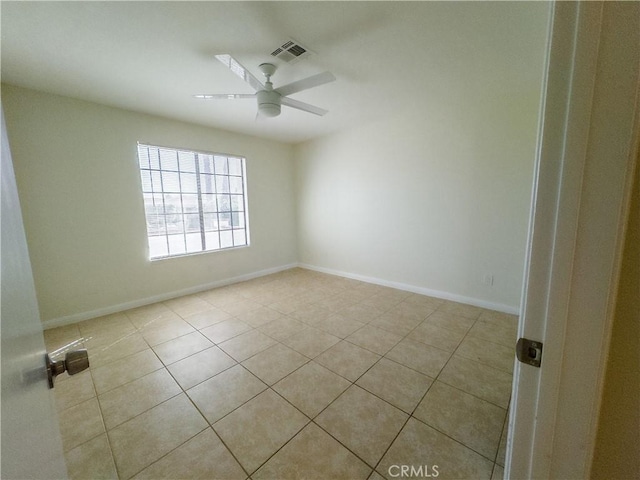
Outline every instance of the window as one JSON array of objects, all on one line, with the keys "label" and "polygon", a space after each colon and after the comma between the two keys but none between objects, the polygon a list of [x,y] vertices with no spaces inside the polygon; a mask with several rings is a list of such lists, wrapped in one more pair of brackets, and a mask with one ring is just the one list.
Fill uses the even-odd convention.
[{"label": "window", "polygon": [[156,259],[249,245],[247,215],[245,158],[214,153],[196,152],[142,144],[137,144],[146,219],[150,258]]}]

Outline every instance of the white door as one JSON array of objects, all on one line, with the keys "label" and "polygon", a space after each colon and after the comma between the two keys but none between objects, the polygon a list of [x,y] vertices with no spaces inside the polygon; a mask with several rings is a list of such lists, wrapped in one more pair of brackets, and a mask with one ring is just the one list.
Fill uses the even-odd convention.
[{"label": "white door", "polygon": [[0,475],[2,479],[68,479],[63,456],[62,444],[52,392],[49,388],[45,366],[45,347],[32,274],[4,118],[2,113],[1,176],[1,199],[0,224],[1,232],[1,308],[1,464]]}]

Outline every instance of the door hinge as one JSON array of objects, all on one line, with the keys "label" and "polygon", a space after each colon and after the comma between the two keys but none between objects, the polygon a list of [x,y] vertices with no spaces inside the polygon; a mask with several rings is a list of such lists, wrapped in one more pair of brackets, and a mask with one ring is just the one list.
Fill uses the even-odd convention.
[{"label": "door hinge", "polygon": [[518,360],[523,363],[536,367],[540,367],[541,363],[542,350],[543,346],[542,342],[535,341],[524,338],[520,338],[517,342],[516,349],[516,355]]}]

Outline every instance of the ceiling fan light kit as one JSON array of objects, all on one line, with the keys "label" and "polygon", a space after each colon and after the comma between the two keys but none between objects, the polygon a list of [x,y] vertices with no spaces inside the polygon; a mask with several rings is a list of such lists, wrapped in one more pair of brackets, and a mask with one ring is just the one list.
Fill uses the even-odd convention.
[{"label": "ceiling fan light kit", "polygon": [[256,90],[256,94],[198,94],[193,96],[199,99],[216,99],[228,100],[250,98],[257,98],[258,108],[258,115],[265,117],[275,117],[281,114],[281,105],[283,105],[320,116],[324,115],[329,111],[288,97],[289,95],[334,81],[336,77],[329,72],[325,72],[293,82],[274,90],[271,78],[278,68],[274,65],[269,63],[264,63],[258,66],[266,79],[264,85],[235,59],[227,54],[223,55],[216,55],[216,59],[222,63],[235,74],[248,83]]},{"label": "ceiling fan light kit", "polygon": [[267,117],[274,117],[280,115],[281,111],[280,95],[276,92],[272,91],[263,90],[256,93],[258,104],[258,111],[260,115]]},{"label": "ceiling fan light kit", "polygon": [[256,94],[258,105],[258,113],[265,117],[274,117],[280,115],[281,111],[281,94],[273,90],[273,86],[270,80],[271,76],[275,73],[276,69],[275,65],[268,63],[264,63],[258,66],[266,78],[264,89],[256,92]]}]

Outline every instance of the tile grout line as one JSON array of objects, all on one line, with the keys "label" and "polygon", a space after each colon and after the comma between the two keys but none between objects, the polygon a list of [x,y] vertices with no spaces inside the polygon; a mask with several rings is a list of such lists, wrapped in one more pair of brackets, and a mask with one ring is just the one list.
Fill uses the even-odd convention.
[{"label": "tile grout line", "polygon": [[[99,397],[106,391],[99,395],[95,384],[95,380],[93,374],[93,372],[90,368],[91,376],[94,389],[96,393],[96,400],[98,403],[101,418],[107,439],[108,445],[113,463],[117,475],[120,480],[122,476],[114,455],[111,439],[109,435],[109,429],[107,429],[102,406]],[[149,348],[149,346],[147,341],[143,336],[142,338]],[[125,315],[129,321],[133,324],[133,323],[125,312]],[[138,332],[138,328],[134,326],[136,328],[136,332]]]},{"label": "tile grout line", "polygon": [[[250,473],[249,477],[254,474],[281,450],[298,436],[302,430],[312,423],[320,428],[322,428],[314,422],[313,423],[313,419],[303,412],[295,405],[273,388],[274,385],[288,377],[300,369],[314,360],[314,358],[323,353],[332,347],[329,347],[319,354],[312,358],[308,357],[302,353],[302,355],[306,357],[307,361],[283,377],[279,379],[271,385],[269,385],[264,382],[252,372],[239,362],[238,364],[242,366],[246,370],[260,381],[266,385],[268,385],[266,389],[260,392],[232,410],[216,421],[216,423],[240,408],[253,399],[267,390],[271,390],[275,394],[302,414],[302,415],[309,420],[290,438],[281,446],[277,449],[262,463],[254,470]],[[275,344],[279,344],[294,351],[298,352],[294,349],[285,344],[280,340],[270,337],[278,343]],[[265,351],[265,349],[244,360],[245,361],[254,356]],[[287,314],[283,314],[288,318],[292,318],[294,320],[299,321],[301,320],[291,317]],[[230,451],[231,451],[225,442],[225,447]],[[240,464],[245,472],[248,471]],[[254,330],[258,331],[258,327],[254,327]],[[322,412],[319,412],[314,418],[318,416]],[[210,424],[213,429],[215,430],[212,424]],[[305,323],[308,326],[312,326]],[[296,334],[290,335],[292,336]],[[341,445],[343,444],[339,442]],[[349,449],[345,446],[349,451]],[[336,399],[340,396],[339,395]],[[325,433],[329,434],[328,432]],[[356,454],[357,459],[358,458]]]},{"label": "tile grout line", "polygon": [[[426,394],[428,392],[424,392],[426,393],[421,397],[421,399],[411,413],[408,414],[401,409],[390,403],[386,400],[380,397],[376,394],[372,392],[370,392],[363,387],[359,386],[356,382],[365,375],[370,370],[382,360],[382,358],[388,358],[384,356],[391,350],[399,343],[404,339],[406,338],[427,319],[430,315],[434,313],[437,309],[432,312],[424,317],[421,321],[406,334],[402,337],[402,339],[397,342],[394,346],[387,350],[384,355],[380,355],[380,354],[367,349],[369,351],[379,356],[381,358],[379,358],[368,368],[354,381],[352,381],[348,378],[344,377],[336,372],[333,372],[344,378],[352,384],[346,389],[326,406],[317,414],[311,419],[311,423],[312,422],[328,434],[332,436],[332,438],[333,438],[350,451],[358,458],[362,460],[366,465],[370,466],[365,460],[361,458],[354,452],[336,438],[329,432],[327,431],[314,421],[314,419],[318,417],[322,412],[328,408],[336,401],[352,386],[356,386],[363,389],[377,398],[383,401],[389,405],[393,408],[396,409],[405,414],[408,415],[407,421],[405,423],[389,446],[385,452],[386,454],[386,452],[393,442],[397,437],[404,426],[412,416],[413,411],[415,411],[415,410]],[[295,408],[300,411],[299,409],[276,391],[272,388],[272,386],[267,387],[271,389],[282,398],[289,403]],[[271,456],[275,455],[281,448],[282,448],[293,439],[293,437],[288,441],[279,449]],[[406,368],[411,368],[389,359],[386,359],[392,361],[401,365]],[[285,379],[283,378],[286,378],[294,372],[290,372],[290,373],[278,381]],[[318,355],[316,355],[316,357],[320,355],[331,348],[330,346],[328,349],[326,349]],[[307,360],[309,361],[305,363],[305,365],[311,361],[315,360],[315,356],[314,358]],[[391,310],[388,310],[375,317],[374,318],[374,319],[387,312]],[[432,378],[426,375],[421,372],[414,370],[415,371],[430,378]],[[352,343],[352,345],[355,345],[361,348],[367,348]],[[372,320],[371,321],[366,323],[362,328],[365,326],[369,325]],[[453,352],[448,352],[446,353],[450,353],[450,359],[453,354]],[[304,412],[300,412],[308,418],[309,418]],[[470,448],[465,445],[461,444],[462,445],[467,448]],[[375,471],[375,465],[372,470]],[[436,381],[435,380],[434,378],[432,384]],[[431,384],[428,390],[427,388],[427,391],[431,388]],[[326,368],[327,368],[320,364],[318,364]],[[298,367],[302,369],[302,366]],[[456,440],[457,443],[461,443],[459,442]],[[268,460],[264,462],[265,464]],[[346,339],[342,339],[340,340],[344,340]],[[297,436],[297,434],[293,436]],[[239,407],[236,408],[240,408],[240,405]],[[432,426],[429,427],[433,428]],[[445,366],[441,367],[444,368],[444,367]]]},{"label": "tile grout line", "polygon": [[[323,408],[312,418],[309,417],[297,407],[294,405],[287,399],[274,390],[274,392],[280,396],[286,401],[308,418],[310,418],[310,422],[305,425],[304,429],[309,423],[313,423],[315,425],[327,434],[355,456],[357,458],[364,463],[368,467],[373,469],[369,474],[369,476],[374,472],[376,467],[371,467],[371,465],[350,448],[323,427],[315,421],[319,416],[345,394],[345,392],[351,388],[351,387],[355,386],[364,390],[368,393],[374,396],[380,400],[384,402],[393,408],[398,410],[404,414],[408,416],[407,421],[403,425],[396,436],[394,438],[385,452],[388,450],[404,427],[408,421],[412,414],[408,414],[394,405],[374,394],[356,384],[357,380],[361,378],[383,358],[387,358],[383,356],[385,355],[375,354],[381,356],[354,381],[351,380],[329,369],[329,370],[343,378],[349,382],[350,382],[350,385],[335,398],[328,404]],[[296,435],[290,439],[275,452],[259,467],[256,471],[269,461],[270,457],[271,458],[286,445],[291,441],[300,433],[301,429]],[[324,351],[320,354],[316,356],[316,357],[320,355],[330,349],[330,347]],[[310,359],[308,363],[315,360],[315,357],[312,359]],[[316,363],[324,368],[328,368],[318,363]],[[289,375],[285,376],[282,380],[293,373],[292,371]],[[381,458],[384,457],[384,453]],[[365,326],[369,324],[367,323]],[[404,338],[407,336],[403,337]],[[362,348],[364,347],[359,347]],[[374,353],[376,352],[371,352]],[[426,391],[425,394],[426,396]],[[417,409],[417,404],[416,407]]]},{"label": "tile grout line", "polygon": [[[449,357],[436,376],[434,377],[432,382],[416,404],[411,413],[409,413],[407,418],[393,439],[385,450],[382,454],[375,466],[373,467],[373,471],[378,473],[377,470],[378,467],[392,446],[396,441],[410,420],[414,418],[414,414],[418,407],[424,399],[435,383],[440,374],[444,369],[453,355],[453,351]],[[426,316],[424,320],[407,334],[403,339],[408,337],[408,335],[414,331],[420,325],[425,321],[434,313],[439,310],[439,306],[438,308]]]},{"label": "tile grout line", "polygon": [[[95,399],[97,404],[100,415],[100,419],[103,429],[103,431],[68,450],[64,451],[63,449],[63,457],[65,457],[65,463],[66,461],[66,456],[69,452],[94,440],[100,436],[100,435],[104,434],[107,440],[107,444],[109,448],[110,457],[116,474],[120,477],[118,472],[117,467],[111,446],[111,442],[109,438],[108,433],[102,412],[102,407],[99,401],[98,396],[93,383],[93,377],[89,368],[92,381],[92,385],[94,392],[96,395],[84,401],[72,406],[67,408],[73,408],[84,403]],[[62,412],[59,412],[60,415]]]},{"label": "tile grout line", "polygon": [[[163,368],[165,368],[171,376],[176,382],[180,389],[181,389],[182,393],[185,393],[191,402],[198,411],[204,418],[204,416],[200,410],[198,408],[193,402],[193,400],[189,397],[187,392],[184,389],[177,381],[173,375],[170,371],[168,371],[167,367],[162,360],[158,359],[162,362],[164,366]],[[217,420],[218,421],[225,417],[245,404],[249,401],[256,397],[258,395],[266,390],[266,389],[252,397],[240,405],[230,412],[229,412],[224,416]],[[277,380],[279,381],[287,377],[292,374],[296,371],[301,368],[305,365],[312,361],[313,359],[307,357],[307,362],[306,362],[302,365],[291,372],[281,379]],[[267,389],[271,389],[273,392],[277,394],[286,401],[290,404],[290,403],[287,399],[283,397],[276,391],[272,388],[274,386],[267,385]],[[239,362],[235,359],[233,360],[237,362],[236,364],[237,365],[240,365],[251,374],[254,376],[256,376],[245,367],[242,364],[242,362]],[[128,421],[148,411],[156,406],[158,406],[156,405],[153,407],[151,407],[143,412],[141,412],[133,417],[132,417],[126,421]],[[168,399],[167,399],[159,404],[157,404],[159,405],[171,399],[180,394],[181,393],[177,393],[177,394]],[[205,420],[209,426],[213,427],[213,425],[209,423],[207,419],[205,417]],[[145,376],[141,377],[139,377],[139,378],[131,381],[131,382],[127,382],[127,384],[131,383],[134,381],[139,380],[137,379],[142,378]],[[379,358],[370,368],[374,365],[378,363],[382,357]],[[127,385],[125,384],[122,385],[117,387],[116,387],[113,389],[112,389],[108,391],[115,390],[115,388],[119,388],[122,386]],[[209,378],[204,380],[204,381],[197,384],[198,385],[203,382],[208,380],[214,377],[209,377]],[[229,369],[226,369],[222,371],[213,376],[215,376]],[[160,370],[158,369],[153,372],[149,372],[151,373],[144,375],[149,375],[154,372]],[[304,412],[300,412],[308,418],[309,418]],[[252,330],[257,330],[257,328],[256,327],[252,327]],[[122,422],[122,423],[112,428],[115,428],[123,423],[127,423],[126,422]],[[257,352],[254,356],[264,351],[263,349],[261,352]],[[353,385],[355,385],[355,382],[351,382],[351,381],[347,379]],[[291,404],[293,407],[297,409],[298,408],[294,406],[296,405]],[[214,342],[214,345],[219,347],[219,344],[215,344]],[[192,437],[190,439],[186,440],[183,444],[190,440]],[[161,459],[157,459],[157,460],[152,463],[154,463],[160,460]],[[157,354],[154,349],[154,353],[157,357]],[[259,377],[255,377],[259,380],[262,381]],[[202,432],[198,432],[194,437],[199,434]],[[168,454],[169,452],[167,454],[163,455],[164,456],[159,458],[162,458]],[[366,372],[359,377],[358,378],[362,377]],[[153,351],[153,347],[150,346],[150,347]],[[235,365],[232,366],[228,368],[232,368]],[[196,385],[193,386],[193,387],[189,387],[191,388],[195,387]],[[106,427],[105,429],[105,434],[106,432]],[[398,408],[396,407],[394,406],[394,408]],[[240,333],[238,336],[241,335]],[[380,399],[383,400],[384,402],[384,399]],[[175,448],[179,448],[179,445],[178,447]],[[247,332],[242,332],[245,333]],[[178,338],[180,337],[175,337]],[[236,337],[231,337],[234,338]],[[277,342],[280,343],[282,342]],[[291,347],[286,347],[289,348]],[[216,434],[217,436],[217,431]],[[223,343],[222,341],[221,343]],[[269,348],[268,346],[267,348]],[[197,353],[199,353],[198,351]],[[186,358],[188,358],[187,356]],[[251,358],[250,356],[249,358]],[[246,358],[245,360],[247,360]],[[361,386],[360,388],[362,388]],[[105,391],[104,393],[106,393]],[[331,403],[333,403],[332,401]],[[146,466],[145,468],[147,468]],[[310,420],[311,422],[311,419]],[[305,425],[306,427],[306,424]],[[215,432],[215,429],[214,430]],[[225,445],[226,447],[226,444]],[[235,456],[234,457],[235,459]],[[243,468],[244,470],[244,467]],[[246,473],[246,470],[245,471]]]},{"label": "tile grout line", "polygon": [[[277,381],[273,385],[269,385],[267,389],[272,390],[277,395],[298,411],[309,420],[308,422],[289,439],[252,472],[251,475],[255,474],[263,466],[273,457],[296,437],[300,434],[301,431],[311,423],[315,425],[327,434],[355,456],[371,469],[371,466],[357,454],[321,426],[315,422],[315,419],[325,410],[336,401],[350,388],[355,385],[355,382],[351,382],[351,380],[344,378],[351,383],[349,386],[312,418],[302,411],[295,405],[273,388],[274,385],[291,375],[304,366],[312,362],[318,356],[331,348],[330,347],[314,357],[314,358],[308,358],[307,362]],[[237,407],[234,411],[236,410],[249,401],[248,401]],[[384,357],[381,356],[374,364]],[[317,364],[325,368],[322,364]],[[256,396],[265,391],[263,391],[256,395]],[[390,404],[394,408],[398,408]],[[229,412],[228,415],[233,412]],[[218,421],[225,417],[217,420]]]},{"label": "tile grout line", "polygon": [[[247,473],[231,451],[218,435],[212,427],[212,426],[208,421],[204,415],[193,401],[186,391],[167,367],[150,345],[149,347],[154,353],[158,359],[163,365],[163,367],[171,377],[178,386],[181,392],[162,402],[152,407],[124,422],[121,425],[139,416],[143,413],[145,413],[158,406],[180,395],[184,394],[185,396],[191,404],[201,416],[204,420],[207,426],[202,430],[190,437],[180,444],[160,457],[144,467],[139,471],[133,474],[130,478],[131,478],[157,462],[182,446],[210,427],[222,442],[225,447],[244,471]],[[222,373],[223,372],[236,365],[234,365],[218,373]]]},{"label": "tile grout line", "polygon": [[[407,419],[396,435],[382,455],[374,467],[374,472],[377,472],[378,467],[390,449],[392,445],[396,442],[401,433],[409,422],[411,418],[421,421],[415,417],[414,414],[417,409],[431,389],[437,380],[441,373],[446,367],[450,360],[454,356],[455,350],[452,352],[447,360],[433,380],[431,384],[422,396],[412,411],[409,415]],[[426,321],[435,311],[426,317],[424,321]],[[460,443],[460,442],[455,441],[467,448],[469,447]],[[431,428],[435,428],[429,425],[427,425]],[[447,435],[447,437],[452,438]],[[461,340],[460,344],[463,341]],[[438,309],[435,310],[438,311]],[[475,322],[477,319],[474,322],[475,325]],[[479,314],[478,317],[479,319]],[[466,338],[466,333],[465,336]],[[464,341],[464,336],[463,339]],[[425,422],[420,422],[423,423]]]},{"label": "tile grout line", "polygon": [[[158,462],[176,450],[195,438],[195,437],[199,435],[210,428],[212,428],[209,426],[206,427],[187,439],[183,442],[164,454],[160,457],[150,463],[146,465],[138,471],[137,471],[127,478],[121,478],[121,480],[129,480],[131,479],[145,470]],[[162,402],[160,405],[166,402]]]},{"label": "tile grout line", "polygon": [[[449,358],[438,374],[437,378],[446,367],[456,354],[457,350],[464,341],[469,335],[473,327],[480,319],[482,312],[481,312],[467,331],[461,340],[456,348],[451,354]],[[463,392],[485,401],[491,404],[499,407],[506,410],[504,406],[498,405],[492,401],[482,398],[475,394],[462,389],[462,388],[452,385],[444,381],[440,380],[443,383],[449,386],[457,389]],[[482,365],[503,373],[508,373],[491,366],[484,364],[480,362],[475,362],[474,360],[463,357],[462,358],[470,361],[474,361],[474,363],[479,363]],[[473,338],[477,338],[472,335],[470,336]]]},{"label": "tile grout line", "polygon": [[[413,331],[421,325],[434,313],[439,310],[440,306],[439,305],[436,309],[429,314],[407,333],[401,336],[400,340],[394,344],[391,348],[387,349],[385,353],[381,355],[377,352],[372,352],[380,357],[372,364],[353,381],[344,377],[336,372],[334,372],[330,369],[327,369],[334,374],[336,374],[342,378],[344,378],[349,382],[349,386],[339,395],[334,399],[319,412],[313,417],[308,416],[302,412],[294,405],[289,401],[277,392],[273,387],[279,382],[285,379],[306,365],[313,361],[320,355],[328,350],[335,345],[335,344],[324,350],[317,355],[311,358],[304,355],[307,359],[306,362],[299,366],[295,369],[273,383],[273,385],[268,385],[267,383],[267,388],[235,408],[232,412],[225,414],[225,416],[231,413],[244,405],[251,400],[265,391],[269,389],[296,409],[296,410],[301,412],[309,421],[299,430],[284,444],[278,449],[262,464],[255,470],[252,474],[259,470],[266,463],[275,455],[286,445],[291,441],[298,436],[303,429],[311,423],[315,425],[320,428],[333,438],[341,445],[356,456],[356,458],[361,458],[353,452],[341,442],[319,425],[315,421],[324,411],[336,402],[338,398],[341,398],[344,393],[354,385],[364,389],[368,393],[379,399],[383,401],[387,404],[407,415],[407,413],[397,407],[374,393],[368,391],[367,389],[360,386],[355,383],[358,381],[380,362],[382,358],[397,364],[426,376],[426,377],[431,379],[431,377],[410,367],[407,366],[386,357],[386,355],[402,341],[407,338]],[[280,318],[269,321],[259,325],[260,326],[255,326],[251,324],[247,324],[251,327],[251,329],[226,339],[222,342],[212,342],[214,346],[218,347],[223,352],[228,355],[220,346],[220,344],[237,337],[243,334],[248,332],[257,331],[262,334],[274,340],[276,343],[273,344],[264,349],[254,353],[245,359],[244,358],[241,362],[230,356],[236,363],[230,367],[223,370],[195,385],[189,388],[193,388],[198,385],[220,374],[236,365],[240,365],[247,371],[256,378],[263,383],[262,380],[245,367],[242,363],[272,347],[278,344],[285,346],[287,348],[291,348],[286,344],[282,341],[296,334],[289,335],[280,339],[271,336],[261,331],[260,328],[282,318],[288,318],[293,320],[300,321],[294,317],[287,313],[281,312],[276,309],[272,309],[282,315]],[[373,468],[372,472],[375,472],[377,467],[382,459],[386,454],[410,419],[413,417],[413,414],[419,405],[424,399],[427,394],[430,390],[433,384],[439,377],[441,373],[446,367],[455,354],[456,354],[457,350],[465,339],[466,339],[474,325],[475,325],[480,318],[482,311],[474,321],[473,325],[468,329],[462,339],[458,344],[454,350],[449,355],[445,363],[436,376],[432,381],[427,390],[422,396],[410,414],[409,413],[407,419],[394,439],[387,448],[380,459]],[[142,336],[149,349],[151,349],[156,357],[160,362],[165,370],[169,373],[172,379],[176,382],[179,387],[180,391],[185,394],[191,403],[205,420],[208,426],[207,428],[212,428],[217,437],[218,437],[228,451],[246,473],[248,472],[242,465],[220,437],[213,427],[213,425],[208,422],[201,411],[189,396],[184,388],[177,381],[171,372],[169,371],[168,366],[190,357],[208,349],[204,349],[199,352],[196,352],[185,357],[170,364],[165,364],[159,357],[153,346],[152,348],[147,339]],[[392,306],[387,307],[379,314],[374,317],[364,324],[364,325],[348,335],[344,338],[337,336],[339,340],[336,344],[343,340],[350,344],[355,345],[366,350],[371,351],[367,348],[360,345],[355,344],[347,339],[350,335],[363,328],[366,326],[376,327],[388,333],[395,333],[388,330],[372,324],[375,319],[389,312],[408,299],[411,296],[408,294],[398,301],[394,302]],[[321,320],[312,324],[309,324],[303,321],[301,322],[309,327],[318,328],[316,324],[320,323],[328,318],[335,315],[340,312],[356,305],[366,305],[372,307],[377,307],[378,304],[385,303],[383,302],[366,303],[365,301],[373,298],[379,295],[374,293],[360,298],[355,302],[351,305],[344,306],[340,308],[335,310],[331,309],[329,315]],[[203,331],[197,328],[192,325],[183,317],[175,310],[163,303],[163,305],[174,313],[191,327],[194,329],[193,331],[167,340],[156,345],[153,345],[156,347],[163,344],[192,333],[197,332],[205,336],[208,340],[212,340],[201,332]],[[107,437],[109,443],[109,447],[111,451],[112,462],[114,461],[113,452],[109,440],[108,431],[104,422],[104,416],[102,412],[102,406],[99,400],[99,396],[95,387],[95,382],[93,378],[93,373],[91,373],[91,377],[95,394],[95,397],[98,403],[100,410],[101,419],[103,424],[104,432]],[[321,305],[323,301],[329,298],[335,298],[345,294],[345,292],[341,292],[334,288],[328,290],[327,296],[311,302],[307,305]],[[251,298],[270,295],[268,291],[261,292],[254,296],[244,296],[243,301],[251,301],[262,306],[266,308],[271,308],[268,306],[278,302],[272,302],[267,304],[255,301]],[[158,459],[153,462],[152,464],[158,461],[163,458],[167,455],[186,443],[206,429],[204,429],[188,439],[180,445],[165,454]],[[137,379],[132,380],[124,384],[114,388],[102,393],[101,395],[120,387],[132,383],[132,382],[151,374],[159,370],[157,369],[153,371],[148,373]],[[216,308],[231,314],[231,319],[235,319],[241,320],[237,318],[238,316],[232,314],[209,302],[205,299],[201,299],[204,301]],[[367,285],[361,282],[352,286],[350,283],[350,291],[356,291],[360,285]],[[259,287],[270,284],[278,281],[282,279],[277,279],[269,282],[264,282],[264,284],[260,284]],[[324,285],[320,284],[320,287],[313,288],[313,292],[322,291]],[[140,413],[131,418],[134,418],[142,414],[155,407],[152,407]],[[180,394],[181,393],[177,393],[177,394],[167,399],[160,403],[161,404]],[[475,451],[458,441],[454,439],[453,440],[467,448],[473,451]],[[138,333],[142,330],[133,324],[136,329],[134,333]],[[490,365],[487,365],[481,362],[477,362],[491,368],[496,368]],[[455,388],[465,393],[469,394],[469,393],[457,387],[453,386]],[[495,468],[497,457],[497,451],[496,453],[496,458],[493,462]],[[461,355],[459,356],[468,360],[473,360]],[[367,462],[361,459],[365,465],[370,466]],[[426,425],[428,425],[417,418],[415,419]],[[290,298],[295,298],[297,294],[293,294]],[[316,361],[316,364],[320,365],[324,368],[328,368],[323,365],[319,364]],[[487,401],[472,394],[470,394],[479,399]],[[446,329],[446,327],[440,327],[437,325],[433,325],[439,328],[442,328]],[[145,327],[152,322],[147,322],[149,323],[142,325]],[[216,324],[213,324],[202,328],[203,329]],[[324,331],[330,335],[334,335],[332,333]],[[245,282],[240,282],[236,285],[240,285]],[[134,353],[129,355],[134,355],[139,352]],[[225,417],[222,417],[216,421],[218,421]],[[131,321],[128,315],[127,314],[127,318]],[[286,286],[285,284],[282,288],[284,289]],[[380,297],[385,297],[385,295],[381,295]],[[230,286],[222,287],[223,288],[227,288]],[[393,298],[390,294],[388,297]],[[433,427],[429,425],[430,428],[435,428]],[[196,315],[198,312],[192,314]],[[495,341],[490,343],[496,343]],[[497,406],[503,409],[503,407]],[[503,424],[503,430],[504,428],[504,422]],[[425,344],[431,346],[433,345]],[[146,469],[149,465],[145,467]],[[497,369],[495,370],[502,371]],[[128,419],[128,421],[132,419]],[[507,421],[505,418],[505,422]],[[442,305],[443,303],[439,304]],[[295,349],[292,350],[296,351]]]},{"label": "tile grout line", "polygon": [[[247,476],[247,477],[251,477],[249,473],[221,436],[218,433],[211,422],[210,422],[191,398],[185,390],[184,393],[190,401],[202,416],[205,420],[208,426],[207,428],[211,428],[214,433],[234,459]],[[242,403],[242,404],[218,419],[213,423],[216,423],[235,411],[239,408],[255,398],[262,393],[268,389],[268,385],[267,388],[259,392],[246,401]],[[233,366],[239,365],[243,368],[250,374],[260,381],[262,381],[257,377],[255,375],[239,363]]]},{"label": "tile grout line", "polygon": [[[508,425],[511,403],[511,397],[510,395],[509,404],[509,408],[507,408],[506,413],[505,419],[503,423],[497,452],[496,453],[494,462],[497,464],[498,462],[498,456],[500,452],[500,445],[502,442],[502,438],[506,435],[508,435]],[[506,432],[505,430],[505,425],[507,428]],[[500,466],[504,468],[504,464]]]},{"label": "tile grout line", "polygon": [[[454,357],[457,350],[467,337],[473,327],[480,319],[481,313],[480,313],[472,325],[467,331],[462,339],[456,348],[451,354],[449,358],[436,377],[434,381],[411,414],[411,417],[444,435],[461,445],[474,452],[493,463],[492,472],[496,462],[485,455],[477,451],[471,447],[452,437],[448,434],[418,418],[414,416],[415,411],[419,405],[424,399],[433,385],[437,381],[440,374],[446,367],[450,360]],[[464,393],[472,396],[480,400],[500,408],[506,412],[508,410],[503,407],[464,390],[460,388],[441,381],[443,383]],[[500,440],[496,449],[496,459],[498,453]],[[504,421],[503,423],[503,429],[504,427]]]},{"label": "tile grout line", "polygon": [[[324,431],[355,455],[367,465],[370,466],[370,465],[349,448],[332,435],[331,433],[327,431],[321,426],[314,421],[324,411],[332,405],[336,401],[352,386],[356,386],[365,390],[370,394],[383,401],[392,407],[400,411],[408,416],[407,420],[387,449],[377,464],[373,468],[373,472],[375,469],[397,437],[411,417],[417,420],[451,439],[462,446],[470,450],[488,460],[490,460],[482,454],[476,451],[472,448],[462,443],[454,438],[432,426],[427,424],[419,419],[413,416],[413,414],[430,389],[433,384],[436,380],[440,373],[445,367],[448,362],[453,356],[457,348],[452,352],[446,352],[449,353],[449,358],[436,377],[437,378],[433,378],[423,373],[413,369],[393,360],[389,359],[384,355],[395,347],[391,347],[383,356],[379,354],[370,350],[374,354],[381,356],[354,381],[352,381],[336,372],[333,372],[330,368],[329,370],[333,373],[338,375],[351,383],[352,384],[348,387],[339,395],[326,406],[317,414],[309,420]],[[384,358],[397,364],[410,369],[433,380],[431,384],[427,390],[423,395],[414,408],[410,414],[406,412],[394,405],[390,403],[373,392],[369,392],[366,388],[357,385],[357,381],[365,375],[370,370],[382,360]],[[286,378],[305,365],[315,360],[315,358],[328,350],[333,347],[329,347],[315,357],[308,360],[307,362],[288,374],[277,382],[276,383]],[[428,319],[428,317],[437,311],[436,309],[425,317],[424,319],[405,335],[402,339],[406,338],[417,328]],[[310,418],[307,415],[281,395],[273,388],[273,384],[267,387],[273,391],[299,411],[308,418]],[[281,447],[268,458],[256,471],[273,456],[296,436],[300,432],[298,432]],[[458,346],[460,345],[472,327],[469,327],[463,338],[459,343]],[[472,395],[470,393],[460,389],[456,387],[452,387],[467,394]],[[480,398],[474,395],[473,396],[488,403],[492,403]],[[244,403],[237,407],[234,411],[241,407]],[[317,364],[325,368],[323,364]],[[402,341],[403,340],[399,340],[396,345]],[[361,348],[365,348],[358,345],[355,345]],[[478,319],[473,321],[475,325],[475,323]],[[368,322],[365,326],[369,324]]]},{"label": "tile grout line", "polygon": [[[191,399],[186,392],[161,359],[147,340],[143,336],[143,339],[149,348],[159,360],[163,367],[157,369],[142,376],[106,391],[99,395],[95,395],[98,402],[101,414],[101,418],[105,429],[105,434],[107,437],[111,455],[118,477],[121,478],[122,476],[115,461],[115,457],[109,436],[108,432],[134,419],[158,406],[163,404],[180,395],[185,394],[186,398],[193,404]],[[113,427],[111,429],[107,429],[104,420],[104,415],[102,412],[102,406],[99,400],[99,396],[117,389],[123,386],[127,385],[156,372],[163,369],[167,371],[167,372],[175,382],[180,390],[180,392],[141,412]],[[208,427],[202,430],[186,440],[173,449],[132,475],[131,478],[166,456],[198,435],[208,428],[210,428],[209,423],[196,406],[196,409],[204,419],[208,426]],[[93,374],[92,376],[92,382],[93,380]]]}]

